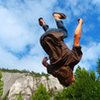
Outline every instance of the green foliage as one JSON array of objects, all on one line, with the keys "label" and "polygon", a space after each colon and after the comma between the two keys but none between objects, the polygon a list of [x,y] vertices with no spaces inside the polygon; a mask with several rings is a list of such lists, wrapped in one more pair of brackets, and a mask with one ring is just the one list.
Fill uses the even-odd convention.
[{"label": "green foliage", "polygon": [[2,72],[0,70],[0,98],[2,96],[3,92],[3,86],[4,84],[2,80]]},{"label": "green foliage", "polygon": [[43,73],[37,73],[33,71],[29,71],[24,69],[22,70],[14,69],[10,69],[6,68],[8,69],[4,68],[0,68],[0,71],[3,72],[18,73],[28,73],[32,75],[34,77],[39,77],[46,76],[44,77],[48,78],[49,74]]},{"label": "green foliage", "polygon": [[49,75],[50,74],[43,73],[43,71],[41,75],[46,77],[48,81],[49,77],[48,79]]},{"label": "green foliage", "polygon": [[8,100],[9,90],[5,95],[1,100]]},{"label": "green foliage", "polygon": [[42,83],[36,91],[35,94],[33,94],[32,100],[50,100],[50,97],[46,89],[43,85]]},{"label": "green foliage", "polygon": [[33,73],[32,71],[31,75],[34,77],[40,77],[44,76],[48,79],[49,74],[43,73],[39,74],[41,73]]},{"label": "green foliage", "polygon": [[16,98],[16,100],[24,100],[21,94],[21,92]]},{"label": "green foliage", "polygon": [[[96,76],[94,71],[88,71],[85,69],[83,68],[82,70],[79,66],[76,70],[75,75],[76,80],[75,83],[74,83],[70,86],[66,88],[62,91],[58,92],[55,94],[52,90],[48,92],[44,86],[43,85],[42,83],[35,92],[32,97],[32,100],[49,100],[51,99],[49,98],[54,96],[54,99],[52,100],[99,100],[100,98],[100,59],[98,59],[97,66],[98,64],[97,71],[99,75],[98,77]],[[34,77],[39,77],[44,76],[48,78],[49,75],[44,73],[41,73],[43,74],[32,72],[34,71],[30,72],[25,70],[21,71],[14,69],[16,70],[1,69],[1,71],[6,72],[6,71],[8,72],[12,72],[29,73]],[[1,79],[2,79],[2,74],[0,71],[0,97],[3,93],[3,83]],[[16,99],[17,100],[23,100],[22,96],[20,95],[22,94],[19,94]],[[5,98],[4,100],[6,100]]]},{"label": "green foliage", "polygon": [[29,71],[24,69],[24,70],[12,69],[10,69],[6,68],[8,69],[4,68],[0,68],[0,71],[4,72],[17,73],[32,73]]},{"label": "green foliage", "polygon": [[99,100],[100,98],[100,82],[97,80],[96,79],[95,73],[92,71],[89,72],[84,69],[85,68],[81,69],[80,67],[78,68],[77,69],[75,73],[76,79],[76,80],[74,84],[65,89],[61,92],[60,92],[56,95],[55,96],[55,100]]},{"label": "green foliage", "polygon": [[99,79],[100,77],[100,57],[97,62],[97,71],[99,75]]}]

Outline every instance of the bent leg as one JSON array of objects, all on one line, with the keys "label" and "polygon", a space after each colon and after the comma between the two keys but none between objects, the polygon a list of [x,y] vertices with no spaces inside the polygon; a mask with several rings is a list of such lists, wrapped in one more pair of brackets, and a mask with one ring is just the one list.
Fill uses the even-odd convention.
[{"label": "bent leg", "polygon": [[42,27],[45,32],[49,29],[49,26],[47,25],[43,25]]},{"label": "bent leg", "polygon": [[64,25],[63,21],[61,20],[56,20],[55,18],[56,24],[58,29],[61,29],[62,32],[64,32],[64,38],[68,37],[68,32]]},{"label": "bent leg", "polygon": [[77,22],[79,22],[76,28],[74,35],[74,45],[75,47],[80,46],[80,40],[82,31],[82,27],[83,21],[82,19],[78,19],[80,20]]},{"label": "bent leg", "polygon": [[72,70],[74,70],[74,66],[79,63],[81,59],[83,54],[81,49],[80,42],[81,35],[82,31],[82,27],[83,21],[84,20],[80,19],[75,31],[74,36],[74,44],[70,54],[67,58],[67,60],[66,64],[68,64]]},{"label": "bent leg", "polygon": [[56,22],[57,28],[61,30],[60,31],[64,33],[64,37],[65,39],[68,35],[68,32],[64,25],[62,20],[60,19],[65,19],[66,17],[66,15],[62,13],[58,13],[57,12],[53,13],[53,16]]}]

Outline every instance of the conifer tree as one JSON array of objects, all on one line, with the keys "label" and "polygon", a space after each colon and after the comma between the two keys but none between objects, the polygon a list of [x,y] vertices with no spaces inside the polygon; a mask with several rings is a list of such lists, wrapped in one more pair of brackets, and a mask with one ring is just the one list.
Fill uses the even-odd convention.
[{"label": "conifer tree", "polygon": [[35,94],[33,94],[32,100],[50,100],[50,98],[49,94],[46,89],[43,85],[44,84],[40,84],[40,85],[36,91]]},{"label": "conifer tree", "polygon": [[100,81],[100,57],[97,62],[97,70],[99,77],[98,78]]}]

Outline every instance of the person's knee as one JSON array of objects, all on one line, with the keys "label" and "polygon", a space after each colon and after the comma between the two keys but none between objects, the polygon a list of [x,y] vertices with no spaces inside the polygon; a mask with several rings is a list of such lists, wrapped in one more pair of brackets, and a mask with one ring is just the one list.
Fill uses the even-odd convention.
[{"label": "person's knee", "polygon": [[80,46],[80,37],[81,39],[80,35],[74,35],[74,46]]},{"label": "person's knee", "polygon": [[76,39],[80,40],[81,37],[80,34],[76,34],[74,35],[74,39],[78,40]]}]

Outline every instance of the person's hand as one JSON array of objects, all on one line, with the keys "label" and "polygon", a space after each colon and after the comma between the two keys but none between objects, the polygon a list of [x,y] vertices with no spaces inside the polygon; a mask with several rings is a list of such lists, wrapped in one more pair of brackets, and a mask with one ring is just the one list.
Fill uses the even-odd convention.
[{"label": "person's hand", "polygon": [[42,61],[42,63],[45,67],[49,67],[47,66],[49,65],[47,61],[48,61],[48,57],[44,57]]}]

